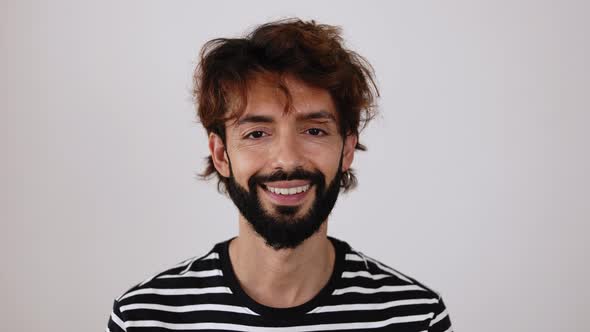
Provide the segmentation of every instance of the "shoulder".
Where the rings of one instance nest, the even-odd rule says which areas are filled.
[[[219,264],[219,254],[216,245],[213,249],[204,255],[188,258],[148,278],[128,289],[114,300],[113,307],[109,320],[108,329],[112,332],[118,332],[125,331],[128,326],[128,320],[138,320],[154,318],[154,314],[149,314],[150,310],[158,309],[163,312],[157,312],[156,318],[162,318],[161,315],[166,315],[170,306],[180,305],[185,302],[185,297],[197,294],[210,293],[226,294],[231,293],[228,288],[223,286],[221,279],[222,274]]]
[[[368,255],[345,243],[345,251],[344,258],[345,262],[342,275],[343,279],[353,279],[359,277],[358,281],[367,279],[371,281],[371,286],[387,285],[394,286],[398,286],[402,289],[420,291],[429,295],[435,298],[439,298],[440,294],[432,288],[419,281],[413,277],[394,268],[373,257],[372,255]]]
[[[218,277],[223,275],[222,274],[219,264],[218,245],[205,254],[188,258],[168,268],[157,273],[127,289],[115,299],[115,302],[124,305],[134,301],[137,298],[143,301],[155,295],[171,295],[183,292],[178,289],[196,288],[214,286]]]
[[[417,317],[426,318],[429,323],[428,331],[450,331],[451,323],[442,296],[439,292],[414,278],[386,264],[381,261],[359,251],[345,243],[344,260],[340,287],[334,290],[334,295],[343,295],[349,297],[338,300],[343,302],[366,303],[373,303],[366,308],[377,309],[389,309],[396,313],[402,312],[406,313],[410,312]]]
[[[426,292],[433,296],[437,297],[440,295],[437,291],[414,278],[370,256],[359,252],[352,252],[347,254],[345,259],[350,262],[355,262],[364,265],[364,268],[358,271],[352,272],[344,272],[345,274],[349,274],[350,276],[357,275],[365,275],[371,279],[376,280],[383,280],[385,284],[393,282],[400,286],[412,286],[407,289],[414,289]]]

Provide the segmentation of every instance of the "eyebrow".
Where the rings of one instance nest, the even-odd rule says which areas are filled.
[[[271,123],[273,122],[273,118],[269,116],[259,115],[246,115],[238,120],[237,124],[238,126],[242,125],[246,123]]]
[[[330,120],[336,122],[335,116],[331,113],[327,111],[321,111],[313,112],[297,116],[297,120],[314,120],[321,119]],[[237,124],[238,126],[242,125],[246,123],[270,123],[274,122],[274,118],[270,116],[260,115],[246,115],[238,120]]]
[[[298,119],[305,120],[311,120],[320,119],[331,120],[335,122],[336,122],[336,120],[335,116],[331,113],[327,111],[320,111],[309,113],[303,115],[298,117]]]

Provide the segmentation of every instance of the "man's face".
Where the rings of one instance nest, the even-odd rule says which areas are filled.
[[[210,137],[210,146],[216,167],[221,174],[229,178],[227,189],[230,196],[244,217],[268,245],[276,249],[295,248],[318,230],[327,218],[337,199],[342,172],[350,166],[357,137],[349,136],[344,140],[341,136],[335,107],[329,92],[311,87],[293,78],[286,79],[285,84],[291,96],[291,108],[286,113],[287,98],[274,81],[260,78],[250,84],[245,112],[237,121],[227,123],[225,150],[219,148],[219,138]]]

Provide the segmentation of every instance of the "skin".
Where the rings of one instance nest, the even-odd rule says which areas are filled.
[[[309,86],[293,77],[285,77],[285,85],[292,97],[291,108],[285,113],[286,97],[273,80],[259,76],[249,86],[247,107],[239,120],[226,123],[227,147],[218,135],[211,133],[209,137],[209,147],[215,168],[223,177],[230,177],[229,157],[235,180],[246,189],[248,180],[254,173],[269,174],[278,169],[289,172],[300,166],[308,170],[319,170],[326,176],[326,185],[335,177],[342,151],[342,171],[348,170],[352,164],[357,137],[353,135],[342,137],[339,132],[338,117],[333,101],[328,91]],[[320,229],[296,248],[276,250],[266,245],[264,241],[253,229],[240,213],[238,237],[230,242],[229,253],[233,268],[242,287],[249,296],[260,304],[277,308],[293,307],[311,300],[327,283],[332,273],[335,260],[335,251],[327,236],[327,222],[323,223]],[[265,211],[276,212],[275,204],[265,190],[259,186],[258,193]],[[302,202],[298,203],[300,208],[296,216],[303,215],[310,207],[317,193],[310,189]],[[252,116],[264,116],[266,121],[241,121]],[[304,118],[317,112],[324,112],[316,119]],[[280,185],[290,185],[282,181]]]

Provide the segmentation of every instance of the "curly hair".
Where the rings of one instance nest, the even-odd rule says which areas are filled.
[[[193,91],[198,117],[208,134],[212,132],[220,136],[225,144],[225,123],[229,120],[236,120],[242,115],[247,104],[247,88],[257,75],[268,74],[278,77],[279,86],[290,101],[290,95],[281,80],[286,75],[291,75],[311,86],[327,90],[333,99],[338,114],[339,128],[342,136],[354,135],[358,137],[359,133],[376,114],[375,100],[379,94],[374,78],[374,71],[371,65],[360,55],[344,47],[340,27],[292,18],[267,23],[259,26],[243,38],[219,38],[208,41],[201,50],[199,62],[194,73],[194,87]],[[212,156],[206,158],[207,168],[198,176],[207,179],[216,175],[218,179],[218,191],[225,192],[228,179],[219,174],[213,164]],[[349,169],[343,174],[340,186],[345,192],[353,188],[358,184],[353,170]],[[367,150],[363,144],[357,143],[354,149]]]

